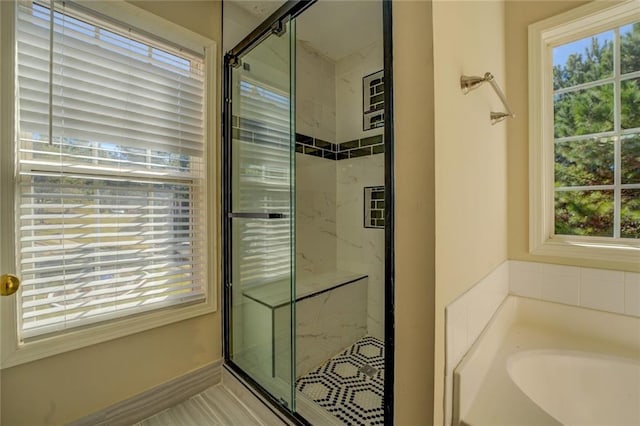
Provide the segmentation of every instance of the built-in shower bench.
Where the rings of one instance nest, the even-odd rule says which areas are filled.
[[[367,331],[367,294],[368,279],[367,275],[343,271],[333,271],[317,274],[297,277],[295,284],[295,296],[292,295],[290,280],[284,280],[254,287],[243,291],[243,318],[245,330],[254,329],[250,341],[259,343],[260,348],[253,348],[255,361],[263,372],[286,379],[290,378],[291,359],[292,312],[295,308],[296,364],[296,377],[304,375],[365,335]],[[295,298],[296,304],[290,304]]]

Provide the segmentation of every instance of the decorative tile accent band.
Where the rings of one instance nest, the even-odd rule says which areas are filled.
[[[331,143],[326,141],[301,134],[296,133],[296,152],[334,160],[340,160],[384,153],[384,141],[382,135],[377,135],[360,139],[356,139],[338,144]]]
[[[337,144],[302,134],[296,132],[296,152],[332,160],[340,160],[384,153],[384,142],[382,134],[345,142]],[[255,120],[232,116],[232,138],[262,144],[275,144],[282,148],[282,144],[288,143],[288,135],[270,130],[266,123]]]

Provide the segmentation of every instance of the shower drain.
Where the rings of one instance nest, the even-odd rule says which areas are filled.
[[[377,372],[379,370],[369,365],[364,365],[358,370],[367,376],[369,377],[373,377]]]

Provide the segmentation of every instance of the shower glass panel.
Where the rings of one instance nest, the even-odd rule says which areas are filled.
[[[290,410],[294,410],[295,354],[295,314],[295,283],[294,188],[295,137],[293,113],[295,34],[295,21],[289,21],[281,30],[273,33],[240,58],[240,62],[232,70],[232,91],[231,230],[231,313],[230,356],[232,361]]]

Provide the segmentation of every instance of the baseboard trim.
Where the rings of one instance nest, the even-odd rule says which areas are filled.
[[[111,426],[124,425],[130,425],[135,423],[182,402],[212,386],[221,382],[222,366],[222,360],[218,360],[139,394],[115,404],[100,411],[70,423],[69,426],[80,426],[107,425]]]

